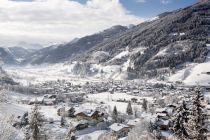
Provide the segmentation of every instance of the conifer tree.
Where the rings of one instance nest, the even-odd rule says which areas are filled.
[[[188,139],[199,140],[205,140],[207,139],[206,134],[207,130],[206,127],[206,123],[207,115],[204,111],[204,105],[203,107],[202,102],[204,98],[204,97],[200,90],[197,90],[195,95],[192,100],[192,104],[189,111],[189,118],[188,122],[186,126],[188,135],[189,135]]]
[[[131,102],[129,102],[127,106],[126,113],[129,115],[133,115],[133,110],[132,109]]]
[[[181,106],[179,106],[174,116],[173,115],[172,123],[173,121],[173,125],[172,129],[174,133],[178,138],[183,139],[186,137],[188,137],[188,134],[187,133],[185,124],[187,123],[189,111],[188,113],[188,107],[187,109],[185,101],[183,101]]]
[[[147,111],[148,108],[147,103],[148,103],[146,99],[143,99],[142,107],[143,111]]]
[[[62,116],[61,119],[61,124],[59,125],[64,126],[65,126],[66,121],[64,116]]]
[[[39,112],[39,108],[38,105],[35,105],[35,106],[32,111],[30,117],[29,123],[31,132],[32,132],[32,135],[30,139],[33,140],[39,140],[39,137],[41,132],[40,128],[43,124],[44,119],[43,118],[42,114]]]
[[[76,140],[75,133],[75,128],[70,128],[66,136],[65,140]]]
[[[119,121],[118,120],[118,112],[116,107],[115,105],[112,113],[112,118],[114,121],[115,122]]]

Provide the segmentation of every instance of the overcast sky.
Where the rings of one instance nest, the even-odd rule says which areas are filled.
[[[196,0],[0,0],[0,41],[1,45],[10,45],[15,44],[20,41],[25,41],[31,43],[49,44],[56,43],[67,42],[76,37],[81,37],[86,35],[95,33],[110,27],[114,25],[122,25],[137,24],[144,21],[149,18],[151,18],[160,13],[164,11],[171,10],[191,4],[195,2]],[[151,1],[158,2],[158,5],[154,3],[152,5]],[[174,1],[179,2],[174,5]]]

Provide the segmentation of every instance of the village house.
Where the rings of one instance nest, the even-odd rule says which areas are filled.
[[[72,102],[73,103],[83,102],[84,98],[84,93],[70,92],[72,93],[64,93],[64,96],[65,100],[68,100]]]
[[[169,115],[166,108],[158,108],[154,111],[156,112],[157,118],[168,119],[169,119]]]
[[[75,111],[75,108],[73,107],[59,107],[57,110],[58,117],[59,116],[71,117],[75,117],[74,115]]]
[[[102,113],[96,110],[90,109],[79,109],[75,111],[74,116],[79,120],[87,120],[91,122],[97,122],[95,123],[100,122],[103,120],[104,113]]]
[[[127,136],[127,135],[129,131],[129,126],[123,124],[117,123],[112,124],[110,127],[109,125],[110,130],[113,135],[117,136],[117,138],[119,138]]]
[[[37,104],[43,104],[44,97],[37,97],[39,98],[35,98],[29,99],[31,100],[27,103],[30,105]]]
[[[130,128],[132,128],[136,126],[136,125],[140,123],[140,119],[135,119],[133,120],[129,120],[127,124]]]
[[[169,120],[159,119],[158,119],[156,123],[161,130],[168,130],[170,126],[170,121]]]
[[[137,103],[138,99],[136,98],[131,98],[131,100],[133,103]]]

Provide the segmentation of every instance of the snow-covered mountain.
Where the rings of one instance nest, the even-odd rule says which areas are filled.
[[[14,79],[11,79],[5,71],[0,67],[0,85],[6,85],[4,84],[9,85],[16,85],[17,83],[12,80]]]
[[[14,47],[23,48],[31,52],[36,51],[44,48],[43,47],[43,46],[39,44],[28,43],[23,41],[21,41],[17,43]]]
[[[27,43],[23,41],[20,42],[12,46],[4,46],[0,47],[0,55],[1,61],[5,64],[10,65],[14,65],[14,64],[16,65],[22,63],[20,62],[26,58],[24,57],[26,57],[32,53],[38,50],[44,48],[41,45],[37,44],[33,44]]]
[[[129,28],[122,26],[119,25],[103,31],[102,32],[87,36],[78,39],[74,39],[74,40],[70,42],[65,44],[55,45],[45,48],[44,48],[33,53],[28,56],[23,63],[28,64],[34,64],[53,63],[58,63],[71,60],[77,56],[80,55],[82,55],[87,51],[96,45],[107,40],[108,40],[113,37],[120,33],[124,32]]]
[[[186,62],[193,63],[200,63],[205,62],[208,51],[209,51],[206,46],[209,40],[210,26],[210,1],[203,1],[188,7],[174,11],[161,14],[159,17],[151,21],[145,22],[128,30],[117,37],[111,40],[99,44],[94,47],[83,56],[76,59],[84,62],[85,63],[96,63],[107,66],[108,65],[116,65],[123,66],[129,63],[127,70],[130,74],[135,75],[136,78],[141,77],[147,76],[152,77],[160,75],[169,73],[173,69],[178,69],[182,67]],[[97,55],[102,53],[107,55]]]
[[[9,48],[1,47],[0,48],[0,59],[1,63],[15,65],[19,63],[15,56],[10,50]]]
[[[92,70],[95,74],[107,70],[110,78],[124,77],[129,78],[156,77],[162,75],[167,75],[173,71],[177,71],[184,68],[186,63],[201,63],[205,62],[209,51],[206,45],[209,43],[210,23],[210,1],[202,1],[200,2],[188,7],[170,12],[166,12],[160,15],[156,18],[137,25],[130,28],[122,26],[115,26],[102,32],[77,39],[65,44],[55,45],[45,48],[39,50],[28,54],[22,64],[42,64],[47,63],[51,64],[69,62],[71,65],[74,61],[79,62],[76,66],[81,69],[82,73],[93,75]],[[86,69],[86,73],[82,71]]]

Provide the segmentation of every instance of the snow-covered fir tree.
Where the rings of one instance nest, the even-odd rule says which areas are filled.
[[[62,127],[65,126],[66,122],[64,115],[63,117],[62,115],[60,124]]]
[[[177,110],[172,119],[173,124],[172,129],[174,133],[174,135],[181,139],[187,138],[188,136],[188,134],[186,130],[186,126],[185,126],[188,120],[188,113],[189,115],[188,109],[184,100],[181,105],[177,108]]]
[[[116,107],[115,105],[112,113],[112,118],[114,122],[117,122],[118,120],[118,112]]]
[[[40,135],[44,132],[41,131],[41,126],[43,125],[44,119],[43,115],[39,112],[39,108],[38,105],[35,105],[30,115],[29,121],[30,129],[32,134],[31,135],[30,140],[39,140]]]
[[[187,133],[188,135],[188,139],[199,140],[205,140],[207,139],[206,134],[207,130],[206,127],[206,123],[207,115],[204,111],[205,106],[202,105],[203,99],[204,99],[204,95],[202,94],[200,90],[196,90],[196,95],[193,97],[191,106],[189,108],[189,114],[188,118],[189,118],[188,122],[186,126]]]
[[[0,139],[3,140],[10,140],[21,139],[19,135],[17,130],[12,126],[12,124],[14,121],[14,116],[10,116],[9,118],[9,116],[5,117],[0,116]]]
[[[75,131],[75,129],[74,128],[70,128],[68,131],[67,135],[66,136],[65,140],[76,140]]]
[[[126,113],[129,115],[133,115],[133,110],[132,109],[131,102],[129,102],[127,106]]]
[[[142,108],[142,110],[146,112],[148,109],[148,101],[145,99],[143,99]]]

